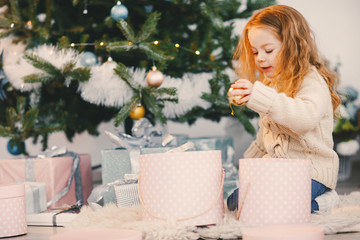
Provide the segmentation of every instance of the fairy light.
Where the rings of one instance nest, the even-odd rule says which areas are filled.
[[[71,43],[70,45],[71,47],[80,46],[93,46],[97,44],[94,43]],[[100,46],[104,46],[105,44],[104,42],[100,42],[99,44]]]
[[[175,43],[173,46],[176,48],[178,48],[194,54],[196,55],[200,55],[201,54],[199,50],[196,50],[196,51],[180,46],[180,44],[179,43]],[[82,46],[95,45],[95,43],[71,43],[70,46],[73,47],[78,46]],[[158,40],[155,40],[151,43],[157,46],[161,44],[160,43]],[[101,41],[99,44],[99,46],[105,46],[105,42]],[[130,41],[128,43],[129,46],[132,46],[134,43]]]
[[[29,29],[30,31],[33,27],[31,20],[27,21],[27,23],[25,24],[25,28]]]
[[[154,64],[152,67],[153,72],[154,71],[158,70],[157,69],[157,68]]]

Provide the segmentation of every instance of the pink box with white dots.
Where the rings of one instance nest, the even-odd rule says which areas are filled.
[[[250,159],[239,159],[239,197],[240,221],[248,226],[258,226],[280,224],[305,224],[310,223],[311,217],[311,177],[312,169],[310,160],[296,159],[270,158],[258,158]]]
[[[25,196],[25,187],[23,183],[17,183],[15,184],[0,184],[0,238],[6,237],[10,237],[25,234],[27,233],[27,229],[26,216],[24,194]]]
[[[144,219],[149,220],[171,220],[183,225],[188,225],[198,226],[215,224],[222,220],[224,213],[223,183],[224,173],[222,168],[221,151],[189,151],[187,152],[178,152],[140,155],[139,188],[139,198],[144,210]]]

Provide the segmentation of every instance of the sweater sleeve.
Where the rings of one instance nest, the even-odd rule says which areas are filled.
[[[261,115],[267,115],[275,122],[289,129],[300,136],[315,128],[328,109],[327,108],[331,102],[330,92],[325,82],[318,73],[313,71],[312,73],[307,76],[304,80],[301,88],[295,97],[293,98],[287,96],[283,93],[279,93],[274,89],[265,85],[260,82],[255,82],[250,98],[247,104],[248,107]]]

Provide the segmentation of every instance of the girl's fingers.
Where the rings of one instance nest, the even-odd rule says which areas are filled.
[[[236,100],[236,105],[241,105],[246,104],[249,100],[249,95],[244,95],[244,96],[237,101]]]
[[[248,102],[249,98],[249,96],[251,93],[253,84],[249,81],[246,79],[240,79],[231,85],[231,87],[228,92],[228,97],[231,102],[236,105],[242,105]]]

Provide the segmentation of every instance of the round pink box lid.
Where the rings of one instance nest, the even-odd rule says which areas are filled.
[[[16,183],[12,184],[0,184],[0,199],[10,198],[21,197],[25,195],[25,187],[24,183]]]
[[[139,231],[123,229],[81,229],[77,230],[64,232],[54,235],[49,239],[52,240],[100,240],[98,239],[105,240],[142,240],[142,233]]]
[[[321,227],[308,224],[286,224],[282,225],[272,225],[253,228],[245,229],[242,234],[242,239],[245,240],[302,240],[306,239],[307,240],[324,240],[324,229]]]

